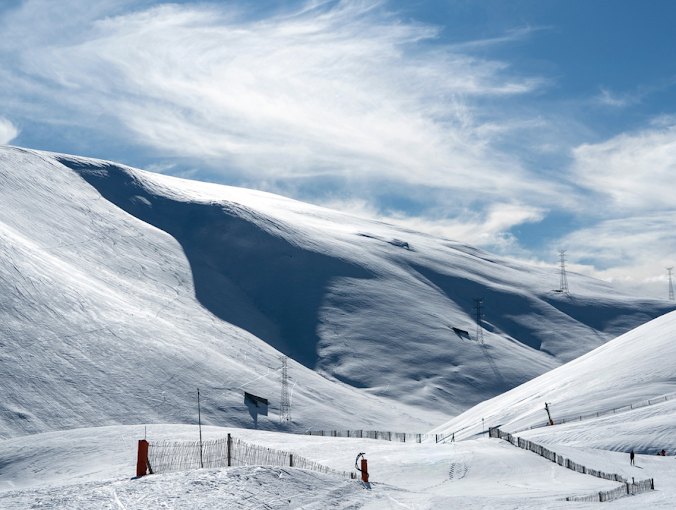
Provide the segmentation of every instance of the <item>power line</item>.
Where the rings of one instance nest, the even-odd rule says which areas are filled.
[[[281,394],[280,417],[280,422],[284,423],[291,420],[290,413],[290,402],[288,388],[288,369],[287,364],[288,356],[281,356],[282,366],[282,387]]]
[[[569,291],[567,279],[565,265],[566,260],[565,259],[565,254],[566,250],[559,250],[560,258],[560,266],[561,270],[560,279],[560,292],[564,293],[569,294]]]
[[[673,267],[668,267],[670,268],[666,268],[668,272],[669,286],[669,300],[675,300],[674,296],[674,292],[672,280],[672,273]]]
[[[476,341],[483,345],[484,343],[483,331],[482,324],[482,320],[483,316],[482,311],[483,298],[476,298],[472,300],[477,304],[471,309],[476,311],[476,318],[477,328],[476,337]]]

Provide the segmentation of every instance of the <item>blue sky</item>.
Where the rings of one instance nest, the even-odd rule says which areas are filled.
[[[571,269],[618,282],[654,296],[666,297],[665,266],[676,265],[674,185],[676,170],[676,34],[676,4],[668,1],[390,1],[168,2],[116,0],[11,1],[0,5],[0,143],[108,159],[172,175],[260,189],[454,238],[536,264],[556,264],[558,248],[567,248]]]

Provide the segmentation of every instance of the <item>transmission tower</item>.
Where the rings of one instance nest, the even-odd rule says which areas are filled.
[[[471,309],[476,311],[476,318],[477,326],[476,341],[483,345],[484,343],[482,323],[482,316],[483,318],[482,309],[483,298],[477,298],[472,300],[476,303],[476,306]]]
[[[288,369],[287,364],[288,356],[281,356],[282,366],[282,384],[281,395],[280,418],[280,422],[287,422],[291,420],[290,413],[290,402],[288,388]]]
[[[565,265],[566,260],[565,259],[565,254],[566,250],[559,250],[560,258],[560,266],[561,270],[560,281],[560,292],[567,294],[569,294],[569,291],[567,279]]]
[[[674,292],[672,280],[672,273],[673,267],[668,267],[670,268],[666,268],[668,272],[669,286],[669,300],[674,300]]]

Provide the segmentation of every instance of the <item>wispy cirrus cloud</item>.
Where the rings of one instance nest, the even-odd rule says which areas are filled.
[[[501,119],[487,119],[476,100],[529,93],[541,86],[544,80],[512,73],[507,62],[477,58],[447,46],[423,44],[438,37],[439,27],[403,21],[385,11],[379,2],[344,1],[309,3],[294,11],[249,21],[238,9],[211,4],[161,5],[105,18],[100,10],[86,9],[81,28],[71,40],[36,38],[27,50],[17,49],[23,79],[34,77],[32,85],[58,95],[60,101],[86,116],[109,117],[127,128],[133,141],[172,155],[215,160],[232,171],[262,178],[307,178],[319,175],[340,175],[350,178],[384,178],[401,182],[463,189],[500,196],[548,192],[548,186],[522,168],[518,160],[492,147]],[[46,3],[31,0],[24,9],[49,8]],[[509,38],[525,37],[529,31],[510,34]],[[112,2],[109,8],[114,12],[124,2]]]

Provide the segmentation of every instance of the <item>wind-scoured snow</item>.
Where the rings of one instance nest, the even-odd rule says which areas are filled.
[[[553,292],[560,280],[556,268],[537,268],[498,257],[463,244],[256,191],[178,179],[96,160],[4,147],[0,151],[0,329],[3,403],[0,409],[0,436],[6,437],[78,427],[140,423],[196,423],[195,388],[202,389],[202,420],[211,425],[278,428],[280,352],[291,356],[292,430],[354,428],[424,431],[475,404],[529,380],[604,343],[631,328],[675,308],[671,302],[634,297],[605,282],[570,273],[571,296]],[[472,298],[485,298],[485,346],[476,343]],[[270,415],[257,417],[243,401],[244,390],[271,400]],[[453,327],[468,331],[469,337],[454,333]]]

